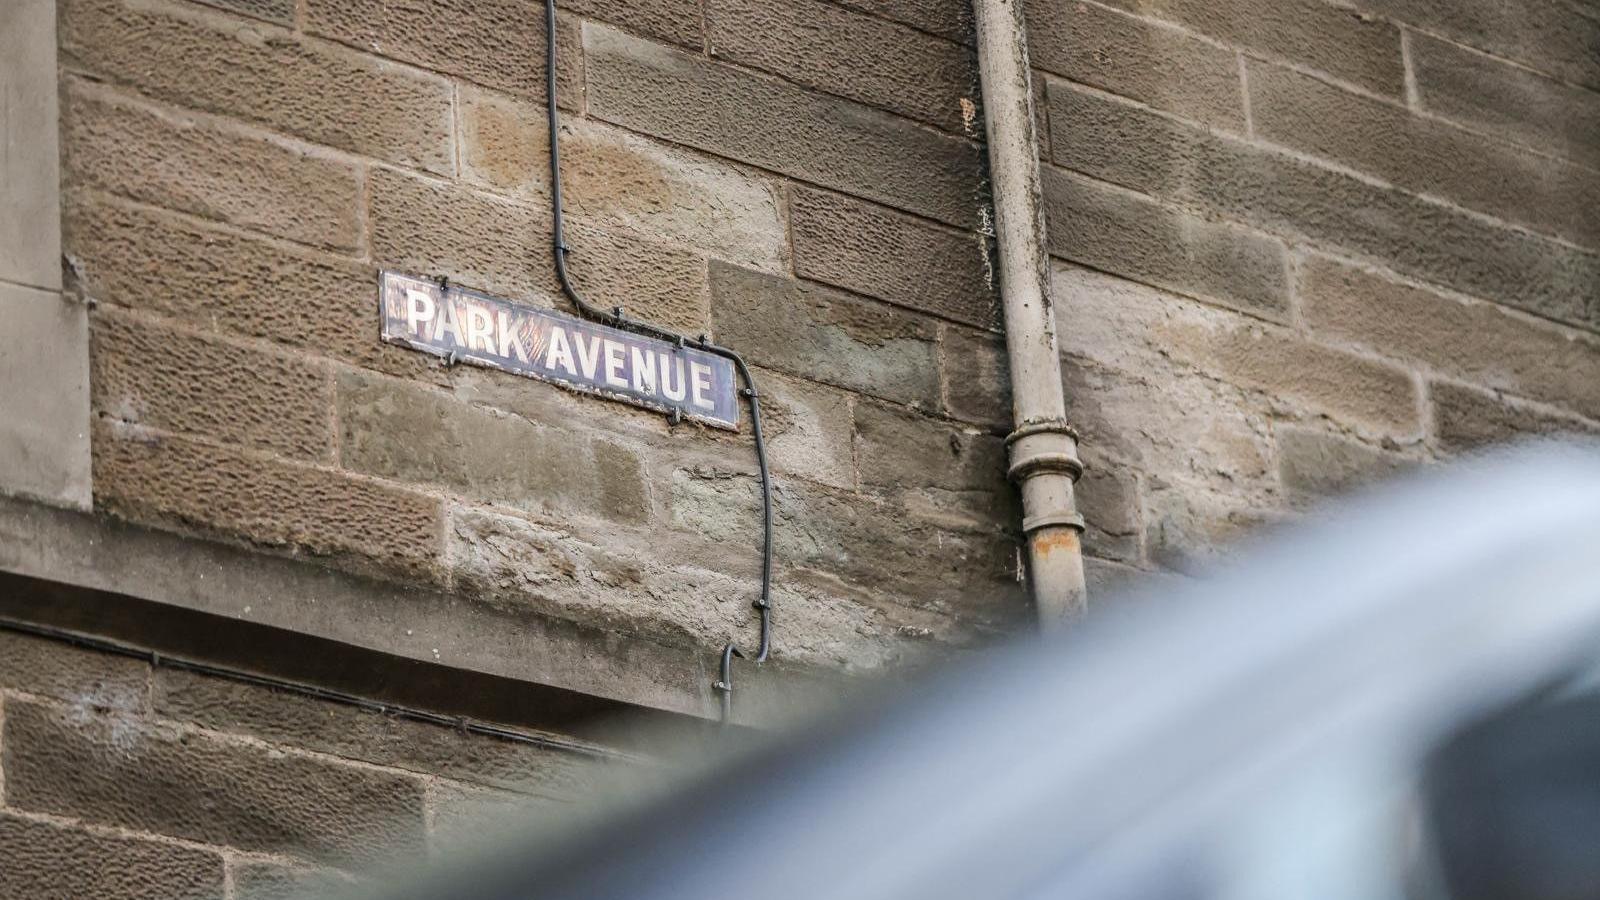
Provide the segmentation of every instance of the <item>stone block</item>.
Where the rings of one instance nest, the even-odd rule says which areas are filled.
[[[1447,453],[1459,453],[1487,448],[1498,444],[1542,438],[1591,438],[1600,432],[1600,424],[1492,393],[1445,381],[1432,381],[1429,385],[1435,439],[1440,449]]]
[[[96,429],[94,444],[96,506],[108,512],[144,523],[206,529],[263,545],[283,547],[410,576],[430,577],[436,572],[442,516],[438,499],[334,471],[301,465],[107,421]]]
[[[1411,61],[1420,105],[1427,111],[1528,146],[1562,156],[1591,168],[1596,165],[1596,147],[1600,145],[1600,94],[1588,89],[1564,83],[1447,42],[1413,32],[1409,39]],[[1574,27],[1600,28],[1575,11],[1567,13]]]
[[[1399,367],[1306,339],[1290,330],[1218,310],[1088,270],[1062,266],[1056,269],[1054,281],[1058,318],[1075,324],[1061,335],[1063,351],[1099,360],[1131,372],[1154,372],[1169,364],[1184,366],[1251,391],[1259,391],[1289,411],[1297,409],[1331,417],[1374,434],[1416,438],[1420,429],[1416,391],[1409,373]]]
[[[325,365],[304,356],[276,353],[170,327],[157,321],[102,309],[92,317],[92,386],[95,409],[101,414],[127,422],[255,448],[310,461],[328,461],[332,451],[333,383]]]
[[[1244,540],[1280,520],[1280,514],[1248,505],[1233,497],[1201,488],[1156,478],[1148,482],[1145,497],[1147,549],[1152,562],[1166,569],[1185,574],[1201,574],[1234,556]]]
[[[359,176],[354,164],[309,154],[304,148],[215,126],[185,114],[141,106],[73,80],[66,94],[63,134],[67,175],[74,186],[93,186],[138,201],[329,249],[351,252],[359,243]]]
[[[287,26],[293,24],[295,5],[295,0],[198,0],[206,5]]]
[[[1053,74],[1136,100],[1190,119],[1242,133],[1245,123],[1239,63],[1236,53],[1159,22],[1078,0],[1028,0],[1024,5],[1028,26],[1028,49],[1032,64]]]
[[[1008,433],[1012,424],[1012,402],[1005,342],[999,335],[948,325],[942,326],[941,357],[946,412],[955,418],[982,426],[995,433]]]
[[[972,11],[969,3],[946,0],[841,0],[841,5],[862,11],[955,41],[973,43],[973,28]]]
[[[1129,468],[1106,463],[1091,463],[1077,482],[1076,493],[1079,510],[1087,522],[1081,543],[1086,554],[1104,559],[1137,563],[1142,558],[1142,532],[1140,491],[1137,479]]]
[[[1512,59],[1566,81],[1600,89],[1600,20],[1580,7],[1560,0],[1523,0],[1514,4],[1497,0],[1360,0],[1356,7],[1423,30],[1504,58]]]
[[[308,897],[338,896],[350,892],[355,881],[352,877],[333,869],[296,867],[256,860],[234,860],[230,868],[234,900],[303,900]]]
[[[790,209],[795,274],[981,328],[1000,328],[1002,310],[991,278],[989,241],[974,234],[937,226],[920,219],[840,195],[797,186],[791,190]]]
[[[549,308],[561,294],[548,252],[551,231],[548,208],[540,204],[493,196],[450,184],[426,180],[380,168],[371,175],[373,254],[382,266],[431,275],[442,275],[466,286]],[[696,254],[574,221],[568,222],[567,239],[571,278],[590,303],[606,308],[623,304],[630,315],[680,329],[700,331],[706,326],[706,262]]]
[[[379,341],[376,325],[378,275],[375,268],[157,211],[129,206],[100,195],[71,194],[66,221],[66,240],[73,267],[73,291],[93,301],[169,318],[192,328],[263,340],[395,374],[424,376],[433,364],[427,357]]]
[[[713,321],[719,343],[735,348],[751,362],[789,374],[932,410],[939,408],[939,375],[935,324],[915,314],[820,287],[715,263],[711,267]]]
[[[975,105],[978,93],[974,58],[969,48],[877,17],[865,15],[817,0],[708,0],[706,7],[707,43],[712,56],[776,74],[788,81],[931,124],[956,134],[964,131],[963,101]]]
[[[703,3],[699,0],[565,0],[561,6],[588,19],[597,19],[636,33],[669,41],[699,52],[703,46]]]
[[[1128,371],[1075,356],[1062,360],[1068,420],[1082,432],[1084,447],[1102,456],[1134,466],[1140,471],[1169,477],[1180,476],[1222,489],[1258,493],[1270,485],[1271,461],[1270,422],[1261,402],[1238,389],[1168,363]]]
[[[3,752],[8,806],[247,850],[295,855],[337,864],[365,864],[406,859],[423,848],[422,786],[414,777],[293,754],[132,718],[90,716],[33,703],[10,701],[6,708]]]
[[[934,486],[950,490],[1007,491],[1005,452],[1000,439],[973,428],[960,427],[879,402],[863,400],[856,410],[855,453],[864,486],[881,487]]]
[[[1400,107],[1354,94],[1301,74],[1265,64],[1251,64],[1249,81],[1254,132],[1258,137],[1375,176],[1410,191],[1440,197],[1486,214],[1592,248],[1600,246],[1600,226],[1592,212],[1600,206],[1600,173],[1518,149],[1431,118],[1416,116]]]
[[[853,397],[845,392],[812,382],[762,371],[755,373],[761,401],[764,434],[772,467],[778,473],[803,477],[838,488],[851,489],[857,483],[851,446],[853,423]]]
[[[89,897],[129,900],[213,900],[224,895],[224,863],[220,853],[154,840],[93,833],[76,826],[0,813],[0,857],[6,861],[0,868],[0,895],[33,900],[78,900]]]
[[[601,227],[623,229],[743,265],[775,272],[786,269],[789,239],[779,208],[777,189],[765,178],[736,166],[590,119],[573,119],[562,123],[563,198],[568,214]],[[530,196],[547,203],[549,176],[547,121],[543,105],[465,86],[461,87],[461,161],[464,178],[496,192]]]
[[[1279,234],[1288,239],[1338,247],[1413,276],[1550,317],[1583,322],[1600,276],[1600,256],[1487,220],[1478,215],[1256,145],[1190,128],[1151,112],[1096,95],[1075,91],[1070,98],[1069,129],[1056,129],[1054,148],[1058,157],[1088,175],[1193,206]],[[1052,103],[1066,102],[1059,85],[1052,85]],[[1106,148],[1139,147],[1140,153],[1114,153]]]
[[[1159,287],[1273,318],[1287,317],[1288,293],[1285,252],[1282,243],[1250,230],[1202,218],[1135,193],[1073,175],[1053,167],[1045,167],[1043,177],[1047,238],[1052,255],[1131,278]]]
[[[538,512],[588,515],[626,522],[641,522],[650,518],[651,502],[644,478],[644,464],[638,452],[612,440],[575,433],[557,423],[534,423],[520,417],[466,404],[441,393],[398,381],[348,371],[339,377],[340,463],[346,469],[391,480],[434,486],[465,496]]]
[[[1580,333],[1509,312],[1493,304],[1448,297],[1432,291],[1403,284],[1330,259],[1313,256],[1301,266],[1301,292],[1306,320],[1314,333],[1363,346],[1387,356],[1416,361],[1436,371],[1567,408],[1589,416],[1600,416],[1600,342]]]
[[[779,481],[774,492],[776,557],[784,571],[805,570],[836,579],[846,588],[866,587],[895,599],[897,603],[950,616],[976,629],[1007,628],[1028,611],[1015,576],[1017,545],[1014,536],[998,532],[999,522],[987,520],[980,530],[942,508],[914,508],[883,499],[843,493],[790,481]],[[674,471],[668,491],[673,526],[721,545],[748,542],[759,506],[755,480],[747,475],[699,468]]]
[[[938,133],[894,115],[642,41],[601,26],[585,24],[585,46],[590,114],[625,127],[962,227],[975,225],[982,205],[979,148],[967,139]]]
[[[226,115],[332,147],[445,174],[452,172],[452,88],[445,78],[302,37],[286,29],[173,2],[128,2],[124,0],[62,0],[59,24],[63,63],[111,81],[124,83],[146,95],[198,110]]]
[[[1398,97],[1402,92],[1404,74],[1401,54],[1399,29],[1393,24],[1349,8],[1313,0],[1117,0],[1107,2],[1129,12],[1176,24],[1210,38],[1263,56],[1279,58],[1320,71],[1371,92]]]
[[[1279,478],[1286,490],[1301,499],[1313,499],[1337,496],[1392,478],[1409,469],[1415,463],[1401,456],[1370,445],[1315,429],[1286,426],[1278,428]]]
[[[66,642],[14,632],[0,632],[0,687],[58,699],[84,711],[115,710],[136,714],[145,708],[149,679],[149,665],[142,660],[76,647]]]
[[[430,0],[400,4],[374,0],[309,0],[305,5],[305,30],[379,55],[544,102],[546,87],[546,34],[543,7],[532,7],[520,0]],[[557,18],[557,101],[569,108],[582,108],[581,39],[578,20],[563,16]]]

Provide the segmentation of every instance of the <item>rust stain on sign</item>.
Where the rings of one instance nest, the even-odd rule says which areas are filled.
[[[556,312],[521,306],[504,299],[415,276],[386,271],[381,273],[382,340],[465,363],[495,368],[658,411],[671,412],[721,428],[737,431],[739,414],[732,361],[715,354],[637,335]]]

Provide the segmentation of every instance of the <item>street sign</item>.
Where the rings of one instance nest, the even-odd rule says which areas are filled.
[[[684,417],[736,431],[739,418],[734,366],[727,358],[550,311],[523,306],[482,293],[395,272],[381,272],[382,340],[461,362],[494,368],[557,384],[576,390],[663,412],[679,411]]]

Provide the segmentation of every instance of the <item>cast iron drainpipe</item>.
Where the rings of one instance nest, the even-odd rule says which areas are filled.
[[[1082,471],[1076,431],[1067,423],[1050,288],[1028,54],[1021,0],[973,0],[980,76],[989,155],[1000,290],[1002,298],[1015,427],[1007,439],[1010,462],[1008,473],[1021,491],[1028,551],[1028,577],[1041,627],[1049,628],[1069,620],[1085,609],[1086,592],[1080,540],[1084,522],[1076,507],[1075,484]]]

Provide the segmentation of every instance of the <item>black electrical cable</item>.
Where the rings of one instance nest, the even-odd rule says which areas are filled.
[[[170,656],[148,649],[53,627],[0,618],[0,629],[63,642],[87,649],[141,660],[155,667],[191,672],[357,708],[384,715],[447,727],[467,733],[490,737],[516,743],[541,746],[598,757],[623,758],[621,754],[539,735],[400,705],[380,702],[312,685],[264,676],[228,667]]]
[[[546,0],[547,52],[546,86],[553,223],[553,251],[555,268],[562,290],[582,315],[611,326],[674,343],[681,347],[688,345],[728,359],[734,364],[745,387],[742,391],[750,405],[753,439],[761,481],[763,536],[760,598],[753,603],[760,616],[759,648],[752,661],[760,664],[768,659],[771,648],[772,514],[771,481],[761,423],[759,396],[750,370],[741,356],[732,350],[712,343],[704,333],[695,338],[645,321],[626,318],[622,306],[616,306],[609,312],[586,301],[572,284],[567,268],[566,256],[570,251],[564,240],[564,220],[559,143],[559,114],[557,104],[556,0]],[[750,658],[730,641],[723,648],[718,679],[712,687],[720,692],[722,721],[727,722],[731,713],[732,657]]]

